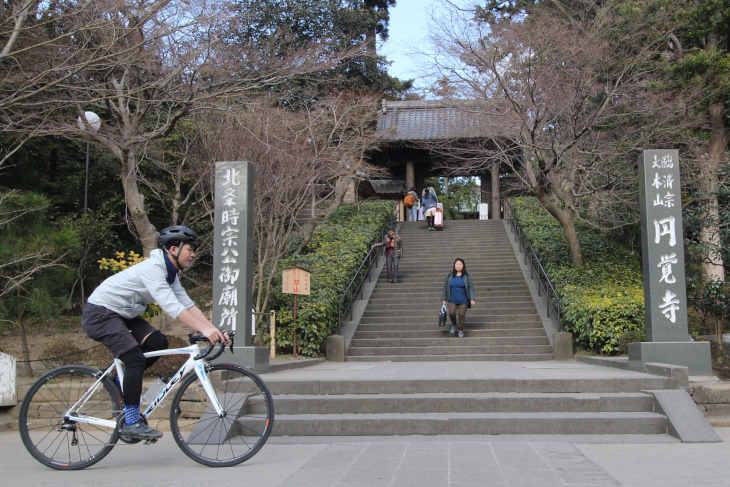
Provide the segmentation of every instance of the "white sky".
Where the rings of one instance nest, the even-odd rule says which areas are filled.
[[[423,85],[419,82],[423,73],[419,72],[414,51],[424,44],[426,40],[430,9],[438,4],[439,0],[397,0],[395,7],[390,9],[389,38],[378,50],[379,54],[385,56],[388,60],[393,62],[388,70],[390,74],[401,79],[407,79],[416,78],[416,85]]]

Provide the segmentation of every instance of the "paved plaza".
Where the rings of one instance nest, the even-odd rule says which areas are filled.
[[[232,468],[213,469],[199,465],[186,457],[177,447],[168,432],[156,445],[118,445],[113,452],[98,464],[84,471],[62,472],[52,470],[35,461],[23,447],[17,432],[0,433],[0,460],[4,486],[114,486],[147,485],[179,487],[204,485],[273,487],[278,486],[316,487],[447,486],[461,487],[492,486],[627,486],[646,487],[727,486],[730,478],[730,428],[716,428],[724,442],[711,444],[683,444],[668,436],[528,436],[420,437],[343,437],[271,438],[261,452],[248,462]]]
[[[687,444],[667,435],[553,435],[334,437],[273,437],[254,458],[236,467],[213,469],[194,463],[178,449],[169,432],[155,445],[119,445],[101,462],[83,471],[61,472],[50,469],[35,461],[24,448],[16,431],[0,433],[0,464],[4,486],[115,486],[146,485],[182,487],[204,485],[274,487],[360,487],[411,486],[425,487],[456,486],[464,487],[489,486],[573,486],[730,486],[730,428],[715,428],[723,443]],[[492,378],[498,380],[615,380],[657,377],[646,374],[570,361],[552,362],[324,363],[310,367],[264,374],[266,381],[319,380],[363,381],[368,380]]]

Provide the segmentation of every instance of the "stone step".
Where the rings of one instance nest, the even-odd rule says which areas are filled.
[[[391,329],[382,331],[371,331],[359,330],[354,334],[354,339],[367,339],[382,338],[386,339],[409,338],[434,338],[443,339],[450,328],[439,328],[433,325],[431,330],[395,330]],[[546,336],[543,328],[524,328],[469,330],[469,338],[482,338],[495,337],[499,338],[518,337],[531,337]]]
[[[554,360],[554,356],[551,352],[550,354],[504,354],[454,355],[390,355],[346,356],[346,362],[432,362],[436,361],[443,362],[466,361],[509,361],[513,362],[540,361]]]
[[[521,270],[514,264],[510,266],[485,268],[477,269],[469,269],[469,274],[473,277],[506,277],[516,275],[522,275]],[[435,266],[432,268],[425,268],[415,265],[405,266],[407,265],[399,263],[399,273],[401,270],[411,275],[417,275],[421,276],[438,275],[443,274],[445,279],[446,274],[452,269],[449,265],[442,266]]]
[[[459,435],[540,434],[667,434],[666,416],[649,412],[600,412],[572,413],[440,413],[418,414],[317,414],[277,415],[272,434],[276,436],[364,436]],[[238,419],[240,429],[245,430],[244,419]]]
[[[347,350],[350,357],[360,356],[423,355],[441,356],[446,355],[450,356],[461,355],[493,355],[502,354],[506,355],[531,354],[552,354],[552,347],[548,345],[505,345],[483,346],[473,346],[469,344],[459,345],[432,346],[413,346],[391,347],[366,347],[352,346]]]
[[[387,297],[399,297],[406,296],[409,298],[425,298],[439,300],[442,293],[442,288],[438,289],[434,288],[427,291],[422,290],[419,292],[411,291],[410,283],[401,283],[401,285],[388,286],[384,285],[375,288],[371,296],[372,299]],[[480,290],[479,297],[498,299],[496,298],[525,297],[531,297],[529,289],[526,285],[522,287],[517,287],[507,290],[501,290],[493,289],[486,291]]]
[[[434,307],[440,309],[442,304],[433,300],[418,302],[409,301],[406,303],[381,303],[371,301],[368,307],[368,313],[389,312],[406,312],[412,316],[425,315],[430,316]],[[503,314],[519,314],[536,313],[532,301],[518,302],[512,302],[494,301],[488,302],[488,306],[485,301],[479,300],[479,308],[488,308],[490,312],[499,312]],[[478,309],[475,305],[472,310]],[[420,312],[414,314],[416,310]],[[375,316],[371,314],[366,316]]]
[[[369,394],[419,394],[438,393],[442,394],[461,393],[609,393],[639,393],[646,390],[656,390],[673,388],[671,380],[665,377],[651,376],[616,378],[593,378],[587,379],[575,378],[449,378],[389,379],[388,378],[364,379],[351,378],[344,380],[334,378],[301,380],[295,379],[282,379],[266,376],[265,380],[273,395],[301,394],[310,395]]]
[[[306,414],[346,414],[433,413],[558,412],[653,412],[654,402],[651,395],[643,393],[536,393],[532,394],[508,393],[475,393],[433,394],[364,394],[320,395],[278,395],[274,397],[277,415]]]
[[[448,331],[448,327],[438,328],[438,319],[435,314],[431,320],[405,322],[401,321],[395,322],[391,320],[383,319],[371,319],[360,324],[358,331],[376,332],[379,331],[426,331],[439,330]],[[510,322],[503,321],[483,322],[477,322],[468,319],[468,314],[465,326],[467,331],[484,331],[508,328],[519,329],[533,329],[543,324],[539,321],[535,320],[516,321]]]
[[[483,347],[507,345],[549,345],[549,341],[546,335],[530,337],[475,337],[471,336],[467,338],[454,338],[449,332],[447,337],[435,338],[385,338],[381,337],[372,339],[358,338],[353,339],[350,346],[353,347],[443,347],[456,346]],[[466,339],[468,343],[461,341]]]
[[[504,275],[500,276],[478,275],[470,275],[475,287],[482,286],[496,285],[503,284],[508,285],[523,284],[526,282],[523,275]],[[413,280],[417,280],[421,286],[436,285],[443,286],[448,272],[441,275],[433,273],[425,273],[421,275],[414,275],[405,271],[401,275],[401,271],[399,267],[398,278],[410,277]],[[381,281],[387,278],[387,271],[380,275]]]
[[[433,296],[413,297],[412,296],[407,298],[400,296],[381,294],[376,297],[370,297],[369,305],[374,307],[398,305],[402,306],[404,304],[426,306],[433,306],[435,300]],[[490,308],[497,305],[511,307],[521,306],[534,303],[532,297],[528,295],[522,296],[491,296],[479,296],[479,303],[487,305]]]
[[[496,310],[479,309],[475,307],[468,311],[466,316],[467,322],[510,321],[515,321],[517,318],[539,320],[539,317],[533,307],[513,308],[507,308]],[[381,317],[393,319],[398,319],[403,318],[418,321],[418,317],[427,319],[434,315],[434,310],[423,309],[423,307],[415,307],[412,309],[405,309],[384,311],[367,309],[363,314],[363,318],[377,318]],[[440,306],[437,306],[436,315]]]

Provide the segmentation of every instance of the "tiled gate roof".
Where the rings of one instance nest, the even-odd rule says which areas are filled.
[[[480,121],[480,116],[482,112],[476,101],[460,100],[451,100],[387,101],[383,100],[382,109],[379,113],[377,127],[377,133],[380,139],[388,141],[429,140],[488,137]]]

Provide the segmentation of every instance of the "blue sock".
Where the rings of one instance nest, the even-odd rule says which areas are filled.
[[[125,421],[126,425],[131,425],[139,422],[141,418],[139,410],[140,410],[140,405],[129,406],[131,405],[125,405]]]

